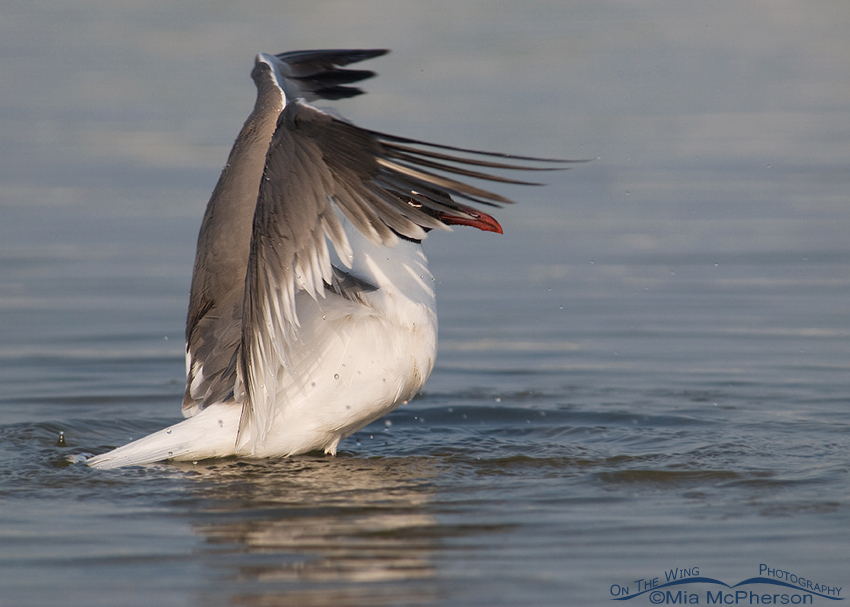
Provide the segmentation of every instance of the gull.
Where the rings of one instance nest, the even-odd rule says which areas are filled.
[[[112,468],[171,460],[196,460],[234,456],[249,458],[285,457],[319,450],[334,456],[340,441],[412,398],[423,386],[433,369],[437,350],[437,320],[433,279],[421,244],[431,230],[450,230],[455,224],[501,234],[500,223],[477,207],[511,203],[507,198],[460,180],[464,177],[501,183],[537,185],[491,173],[495,170],[558,170],[565,161],[493,153],[429,143],[360,128],[313,104],[317,100],[338,100],[364,92],[350,84],[375,76],[374,72],[343,67],[387,53],[385,49],[367,50],[313,50],[257,55],[251,75],[257,89],[256,103],[239,134],[207,206],[199,232],[186,327],[186,386],[182,408],[186,420],[86,461],[95,468]]]

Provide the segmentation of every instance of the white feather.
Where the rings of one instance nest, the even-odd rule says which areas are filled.
[[[237,405],[219,403],[211,406],[188,419],[121,447],[88,460],[87,464],[95,468],[106,469],[132,465],[141,465],[170,459],[189,461],[226,456],[234,454],[234,446],[241,408]]]

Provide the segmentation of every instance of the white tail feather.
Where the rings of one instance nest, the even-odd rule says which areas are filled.
[[[210,406],[194,416],[172,426],[113,450],[87,460],[87,465],[100,469],[108,469],[131,465],[142,465],[167,460],[177,460],[188,461],[235,455],[237,431],[242,408],[234,403],[224,404],[219,403]]]

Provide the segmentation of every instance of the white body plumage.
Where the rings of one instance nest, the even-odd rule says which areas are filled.
[[[299,320],[298,344],[290,361],[291,367],[275,366],[276,386],[268,401],[275,404],[267,414],[268,425],[264,432],[248,435],[236,446],[242,410],[231,403],[214,404],[179,423],[105,454],[89,463],[97,468],[109,468],[167,460],[195,460],[236,455],[257,458],[283,456],[320,450],[334,455],[340,441],[414,396],[432,372],[437,350],[437,319],[433,281],[421,244],[401,240],[393,250],[374,245],[345,221],[346,232],[354,253],[349,274],[379,288],[361,294],[362,303],[331,293],[313,300],[304,290],[295,297]]]

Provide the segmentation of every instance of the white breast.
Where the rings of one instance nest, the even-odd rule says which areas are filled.
[[[431,372],[436,357],[437,323],[433,278],[427,266],[427,260],[419,244],[402,240],[393,248],[377,247],[361,236],[357,230],[347,226],[347,234],[354,254],[349,273],[379,288],[363,295],[363,304],[331,294],[315,300],[303,291],[295,298],[299,318],[298,341],[288,368],[279,370],[274,418],[263,444],[244,445],[245,454],[255,456],[286,455],[321,449],[334,454],[339,441],[395,408],[421,389]]]

